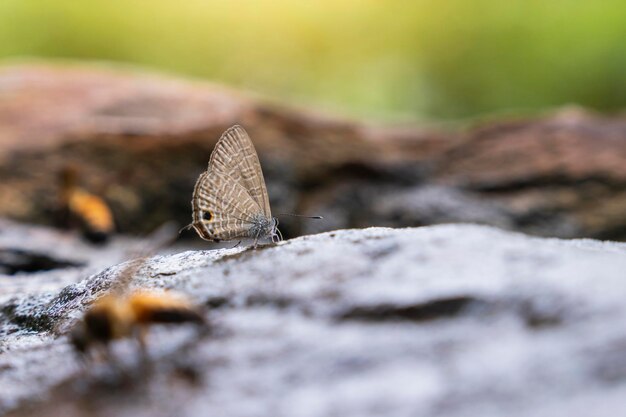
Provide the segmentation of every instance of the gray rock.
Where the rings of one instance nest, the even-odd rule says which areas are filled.
[[[64,232],[51,228],[21,224],[0,218],[0,300],[0,304],[13,296],[22,294],[33,295],[43,292],[53,292],[58,291],[68,285],[100,271],[106,267],[123,261],[133,256],[139,256],[149,246],[146,240],[121,237],[117,237],[107,246],[94,246],[86,243],[78,234],[71,232]]]
[[[137,271],[129,288],[169,288],[184,292],[205,308],[214,330],[209,336],[187,327],[153,329],[149,339],[150,370],[140,370],[136,346],[126,341],[114,346],[122,374],[102,362],[81,370],[64,335],[86,306],[114,283],[125,264],[114,266],[81,281],[45,292],[23,292],[0,305],[0,322],[12,329],[0,347],[0,408],[17,416],[53,415],[162,416],[420,416],[616,416],[623,412],[626,384],[626,244],[597,241],[535,238],[479,225],[444,225],[419,228],[346,230],[299,238],[255,250],[243,248],[185,252],[152,258]],[[16,310],[24,317],[46,318],[46,327],[14,320]]]

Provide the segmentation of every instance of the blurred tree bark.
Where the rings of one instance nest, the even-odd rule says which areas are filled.
[[[58,173],[69,165],[78,168],[82,186],[103,198],[112,206],[119,232],[143,233],[172,218],[182,225],[191,221],[190,199],[196,178],[206,167],[212,148],[223,130],[238,122],[248,130],[259,152],[275,213],[293,212],[325,215],[325,221],[302,223],[296,218],[281,222],[288,236],[340,228],[380,225],[401,227],[456,221],[480,222],[541,235],[626,239],[626,116],[603,116],[570,107],[541,117],[489,121],[463,131],[447,131],[406,126],[384,127],[342,119],[265,100],[216,85],[93,66],[61,66],[25,65],[4,67],[0,74],[0,216],[42,224],[53,224],[59,193]]]

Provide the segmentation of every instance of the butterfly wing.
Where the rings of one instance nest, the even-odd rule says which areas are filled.
[[[220,172],[209,169],[208,171],[201,175],[196,184],[194,191],[192,204],[193,208],[193,226],[201,237],[206,240],[230,240],[249,237],[249,233],[255,217],[261,212],[261,208],[242,185]]]
[[[209,163],[209,171],[217,172],[225,175],[233,179],[245,189],[261,209],[266,218],[271,218],[271,214],[268,195],[258,156],[252,142],[247,133],[241,126],[235,125],[227,130],[220,138],[213,151]]]

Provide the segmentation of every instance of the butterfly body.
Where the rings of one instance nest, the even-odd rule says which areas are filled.
[[[202,239],[214,241],[244,239],[254,239],[256,245],[259,240],[269,239],[278,240],[277,221],[271,214],[268,196],[259,160],[250,138],[242,127],[235,125],[225,132],[216,145],[209,162],[208,169],[199,178],[195,185],[192,202],[193,214],[193,221],[191,225]]]
[[[256,239],[271,238],[277,234],[276,230],[277,224],[277,218],[268,218],[264,216],[260,215],[252,219],[252,222],[249,229],[249,235],[248,237]]]

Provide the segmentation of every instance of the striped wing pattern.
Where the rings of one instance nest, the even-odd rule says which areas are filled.
[[[255,216],[259,214],[261,209],[242,185],[220,172],[209,169],[198,180],[193,197],[194,219],[193,223],[201,237],[208,240],[230,240],[248,237],[250,227]],[[204,218],[205,213],[209,213],[210,219]]]
[[[260,209],[265,217],[271,218],[271,214],[268,195],[260,163],[256,151],[250,138],[245,130],[240,125],[235,125],[227,130],[221,137],[215,147],[210,159],[208,171],[220,173],[229,177],[244,188],[252,199],[258,206],[255,213],[258,213]]]

